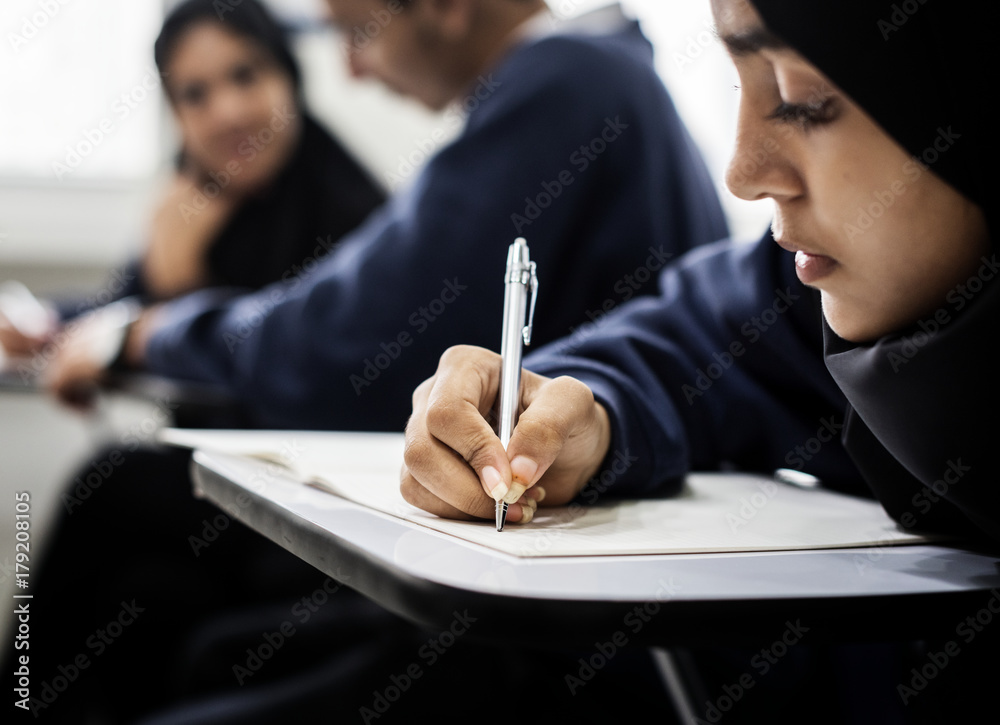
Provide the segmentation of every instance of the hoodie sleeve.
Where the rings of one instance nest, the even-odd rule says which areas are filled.
[[[611,415],[613,437],[605,472],[582,493],[586,501],[606,492],[618,496],[648,496],[676,492],[686,472],[732,467],[769,473],[779,468],[798,469],[819,477],[828,487],[856,492],[864,488],[838,440],[844,423],[845,400],[824,367],[818,293],[803,286],[795,277],[791,255],[778,248],[768,236],[754,245],[721,242],[689,253],[661,273],[661,295],[628,304],[587,328],[526,358],[525,367],[546,376],[570,375],[587,384]]]

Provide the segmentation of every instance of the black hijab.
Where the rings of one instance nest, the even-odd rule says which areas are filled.
[[[276,62],[291,78],[297,92],[301,87],[301,72],[288,44],[286,34],[278,22],[263,5],[255,0],[242,0],[238,3],[227,3],[216,0],[185,0],[170,11],[163,24],[154,46],[154,60],[161,75],[165,73],[175,45],[190,27],[206,22],[215,22],[232,32],[251,40],[267,51]]]
[[[1000,308],[999,264],[989,255],[964,288],[952,290],[937,309],[913,326],[869,344],[850,344],[824,325],[826,365],[849,401],[844,445],[887,510],[902,526],[1000,542],[1000,467],[996,443],[1000,430],[994,332]],[[997,233],[997,157],[1000,145],[988,126],[987,100],[992,94],[986,34],[992,30],[990,2],[969,0],[902,0],[894,4],[862,0],[751,0],[769,28],[821,70],[909,152],[985,212],[994,250]]]
[[[271,14],[257,0],[243,0],[239,4],[221,3],[211,0],[187,0],[173,9],[164,22],[153,51],[160,74],[164,74],[178,40],[193,26],[211,21],[251,41],[266,50],[293,83],[303,130],[290,160],[265,191],[250,198],[237,209],[208,249],[207,265],[211,284],[255,288],[311,268],[314,263],[330,252],[331,245],[362,222],[385,198],[384,192],[345,149],[305,111],[301,98],[301,74],[284,31]],[[184,164],[183,151],[177,158],[178,168]]]

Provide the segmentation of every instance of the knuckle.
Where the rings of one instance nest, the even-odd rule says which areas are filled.
[[[414,410],[419,409],[420,405],[428,398],[435,381],[435,377],[430,377],[422,382],[415,388],[411,398],[412,406]]]
[[[565,423],[559,418],[542,419],[533,418],[523,419],[518,424],[518,430],[522,437],[533,446],[543,449],[550,449],[560,447],[565,437]]]
[[[449,430],[454,424],[457,412],[455,403],[450,400],[439,397],[430,401],[425,414],[427,427],[430,432],[435,433],[443,432]]]
[[[554,386],[561,394],[572,397],[574,400],[593,401],[593,394],[590,388],[582,382],[570,376],[564,375],[552,380],[550,384]]]
[[[453,368],[477,366],[493,360],[498,355],[487,349],[475,346],[460,344],[448,348],[442,355],[439,362],[439,370],[443,368]]]
[[[576,415],[594,405],[595,401],[592,390],[584,383],[574,378],[567,376],[561,376],[552,380],[550,384],[555,392],[566,402],[566,411],[572,411],[572,415]]]
[[[402,475],[400,483],[400,494],[406,502],[412,505],[419,505],[419,494],[420,484],[410,475]]]
[[[464,345],[458,345],[448,348],[441,356],[439,362],[439,369],[445,367],[450,367],[461,364],[469,356],[470,351],[474,349],[472,346]]]
[[[435,447],[432,441],[426,436],[407,436],[405,440],[403,456],[405,467],[411,471],[417,471],[426,470],[430,466],[435,454]]]
[[[494,464],[490,442],[478,437],[472,438],[466,443],[467,461],[474,471],[480,471],[488,465]]]
[[[468,496],[462,500],[457,507],[466,514],[477,517],[485,517],[490,514],[485,509],[487,500],[490,502],[490,508],[494,505],[492,501],[486,497],[485,493],[481,493]]]
[[[493,461],[494,447],[499,441],[494,434],[476,428],[459,431],[452,431],[452,437],[449,444],[457,456],[464,460],[476,472]]]

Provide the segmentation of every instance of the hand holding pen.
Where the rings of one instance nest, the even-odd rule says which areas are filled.
[[[528,371],[521,371],[521,387],[506,387],[516,393],[508,404],[513,411],[522,410],[505,442],[486,420],[493,407],[501,408],[501,356],[492,351],[469,346],[455,346],[442,355],[436,374],[418,387],[413,396],[413,413],[408,421],[400,493],[409,503],[446,518],[497,520],[497,501],[508,502],[506,523],[528,523],[540,502],[554,506],[569,503],[598,470],[610,446],[610,423],[606,412],[584,384],[566,376],[552,380]],[[517,334],[521,335],[525,326],[523,312]]]

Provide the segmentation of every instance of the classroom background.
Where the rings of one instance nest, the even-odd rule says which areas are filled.
[[[19,279],[37,296],[72,293],[97,299],[115,282],[111,272],[142,247],[142,227],[171,168],[176,137],[152,58],[153,43],[170,0],[6,0],[0,15],[0,231],[0,282]],[[44,395],[0,390],[0,596],[9,596],[14,586],[14,492],[31,491],[32,546],[42,546],[65,483],[100,445],[115,440],[152,441],[157,429],[171,422],[171,403],[112,396],[90,417],[69,412]],[[425,160],[461,129],[454,108],[436,115],[372,82],[348,77],[340,38],[324,22],[323,0],[268,0],[267,4],[289,25],[304,72],[306,102],[389,192],[413,178]],[[736,237],[754,239],[768,225],[770,207],[739,201],[724,188],[723,178],[733,139],[738,96],[736,75],[713,33],[708,0],[622,0],[625,10],[640,20],[657,53],[657,67],[709,165]],[[605,0],[548,0],[557,21],[610,3]]]

